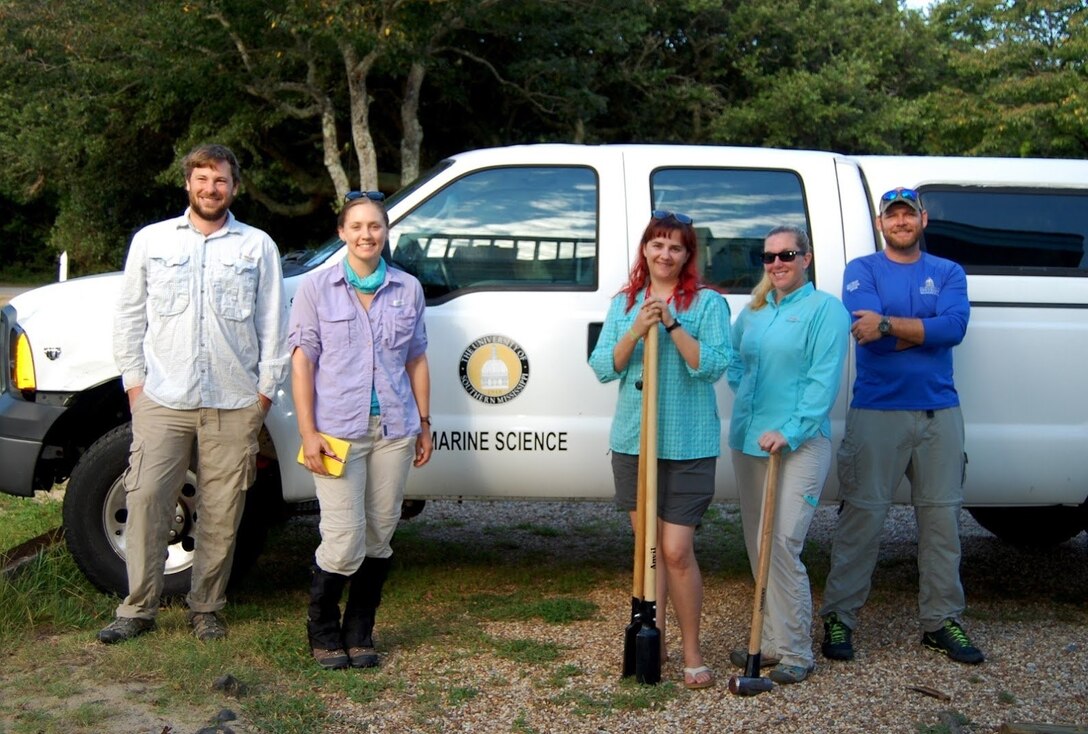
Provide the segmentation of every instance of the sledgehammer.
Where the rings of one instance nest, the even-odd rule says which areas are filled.
[[[776,492],[779,469],[779,452],[772,452],[769,457],[763,505],[758,559],[750,637],[744,675],[730,677],[727,690],[736,695],[750,696],[771,690],[774,684],[770,679],[761,677],[759,673],[761,665],[761,639],[766,590],[772,547],[772,540],[776,502]]]

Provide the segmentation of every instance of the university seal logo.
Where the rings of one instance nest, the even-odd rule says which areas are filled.
[[[529,364],[526,352],[514,341],[501,335],[487,335],[472,342],[462,353],[459,363],[459,379],[464,390],[476,400],[489,404],[500,404],[512,400],[522,392],[529,378]]]

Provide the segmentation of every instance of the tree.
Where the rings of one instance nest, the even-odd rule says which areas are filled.
[[[1088,154],[1088,76],[1088,8],[1083,2],[1066,0],[945,0],[932,8],[931,20],[951,54],[951,73],[943,86],[921,100],[921,106],[931,124],[930,145],[936,152],[1053,157],[1083,157]]]

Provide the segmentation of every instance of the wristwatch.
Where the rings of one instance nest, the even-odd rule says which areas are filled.
[[[891,323],[888,317],[885,316],[881,318],[878,326],[878,330],[881,335],[886,335],[890,334],[891,328]]]
[[[670,333],[682,325],[678,319],[674,319],[673,324],[665,328],[666,333]]]

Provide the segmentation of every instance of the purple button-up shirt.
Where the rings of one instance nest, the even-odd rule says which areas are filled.
[[[377,393],[382,419],[383,435],[387,438],[400,438],[421,433],[419,413],[405,365],[426,352],[427,339],[424,321],[425,299],[419,282],[409,274],[389,267],[385,280],[375,294],[369,310],[364,309],[344,274],[343,265],[339,263],[307,277],[295,295],[290,316],[289,349],[300,348],[314,365],[315,398],[314,409],[317,430],[342,438],[359,438],[366,435],[370,416],[372,387]]]

